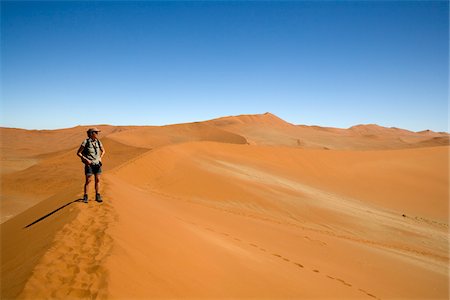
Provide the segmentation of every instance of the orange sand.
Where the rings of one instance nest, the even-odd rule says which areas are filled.
[[[156,127],[125,127],[101,126],[101,138],[107,150],[102,186],[105,202],[84,204],[76,201],[82,195],[83,167],[75,153],[84,136],[85,127],[48,131],[30,131],[2,128],[1,271],[1,298],[111,298],[115,299],[144,298],[342,298],[380,299],[393,298],[447,299],[449,295],[448,214],[448,164],[449,155],[448,134],[426,131],[417,133],[395,128],[385,128],[375,125],[363,125],[342,129],[292,125],[270,114],[220,118],[203,122]]]

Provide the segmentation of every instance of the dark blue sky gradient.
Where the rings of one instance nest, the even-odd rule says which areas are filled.
[[[157,125],[203,120],[228,115],[271,112],[292,123],[299,124],[345,127],[363,123],[372,123],[415,130],[431,129],[437,131],[448,131],[448,1],[404,1],[216,2],[81,2],[1,2],[2,126],[29,128],[63,128],[80,124]]]

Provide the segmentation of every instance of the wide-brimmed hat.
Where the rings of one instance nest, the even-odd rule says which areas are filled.
[[[101,132],[100,131],[98,128],[94,127],[93,128],[89,128],[87,131],[87,133],[97,132]]]

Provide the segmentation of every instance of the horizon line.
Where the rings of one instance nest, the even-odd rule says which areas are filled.
[[[0,124],[0,128],[9,129],[13,129],[33,131],[46,131],[61,130],[70,129],[78,127],[101,126],[124,127],[160,127],[178,125],[186,124],[201,123],[215,120],[225,118],[237,117],[250,116],[255,116],[272,115],[281,120],[294,126],[300,126],[315,127],[347,130],[359,126],[377,126],[382,127],[388,129],[395,129],[404,130],[416,133],[431,131],[436,133],[449,134],[449,131],[435,131],[428,128],[426,129],[416,131],[409,129],[396,126],[386,126],[375,123],[362,123],[356,124],[346,128],[344,127],[338,127],[314,124],[298,124],[292,123],[270,112],[264,112],[266,113],[243,114],[222,116],[198,121],[189,121],[177,123],[161,124],[156,125],[154,124],[111,124],[105,123],[93,124],[95,123],[87,124],[79,124],[67,127],[41,128],[18,127],[14,126],[7,126]]]

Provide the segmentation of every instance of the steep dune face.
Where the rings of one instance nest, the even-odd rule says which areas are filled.
[[[442,146],[446,146],[450,144],[450,140],[449,136],[436,136],[438,137],[433,137],[429,139],[420,141],[415,144],[419,147],[425,147]]]
[[[110,138],[125,144],[133,146],[148,148],[150,149],[172,144],[175,144],[192,141],[213,141],[225,143],[240,144],[246,144],[247,142],[245,138],[237,134],[233,133],[205,124],[199,122],[176,125],[170,125],[158,127],[154,126],[129,128],[128,130],[121,130],[109,136]]]
[[[381,151],[337,151],[313,150],[282,147],[244,146],[210,143],[190,143],[179,146],[169,146],[146,153],[145,161],[134,162],[124,166],[122,171],[126,178],[131,178],[133,184],[146,184],[157,190],[165,191],[186,197],[192,194],[212,192],[216,197],[229,197],[225,194],[217,193],[218,188],[203,185],[213,173],[218,181],[235,185],[236,178],[226,176],[232,169],[237,174],[244,173],[247,168],[251,178],[252,169],[256,179],[260,169],[262,173],[261,177],[268,177],[271,173],[285,176],[280,181],[301,182],[348,197],[362,200],[403,213],[441,220],[447,220],[447,211],[448,147],[440,147],[420,149]],[[274,177],[257,188],[264,189],[279,181]],[[195,174],[196,181],[188,181],[185,174]],[[245,191],[238,190],[236,194],[245,194]],[[138,176],[131,176],[136,169]],[[249,191],[249,186],[245,184],[245,190]],[[431,205],[424,207],[424,201]],[[230,191],[229,187],[222,190]],[[435,178],[442,178],[438,182]]]
[[[386,135],[395,136],[404,135],[408,135],[412,136],[417,134],[414,132],[402,129],[396,128],[388,128],[384,127],[374,124],[368,124],[366,125],[356,125],[349,128],[348,131],[361,135],[383,135],[388,136]]]
[[[55,235],[64,225],[69,224],[75,218],[79,211],[75,201],[79,198],[80,184],[71,186],[23,211],[20,211],[11,218],[0,224],[1,234],[1,299],[15,299],[22,290],[25,284],[33,273],[33,270],[40,261],[45,252],[51,247]],[[53,257],[53,263],[57,263],[60,257]],[[41,282],[41,286],[48,286],[45,280]],[[36,299],[36,295],[30,298]]]
[[[256,124],[261,125],[265,125],[271,127],[288,127],[293,124],[287,122],[273,114],[267,112],[267,113],[256,115],[243,115],[223,117],[211,120],[206,122],[213,124],[217,126],[229,126],[233,125],[235,126],[250,125],[254,125]]]
[[[2,235],[1,298],[97,298],[149,298],[153,297],[260,298],[448,298],[448,177],[449,157],[448,134],[428,132],[417,133],[374,125],[361,125],[346,129],[292,125],[269,113],[262,115],[245,115],[202,122],[164,126],[104,126],[100,137],[106,149],[102,190],[106,202],[84,204],[76,201],[82,192],[83,166],[75,154],[85,135],[85,127],[49,132],[2,129],[8,143],[2,143]]]
[[[263,145],[275,145],[300,146],[301,132],[293,125],[285,121],[270,113],[266,113],[261,115],[243,115],[220,118],[204,122],[207,124],[244,136],[250,144]],[[307,142],[309,143],[305,146],[317,148],[323,146]]]

